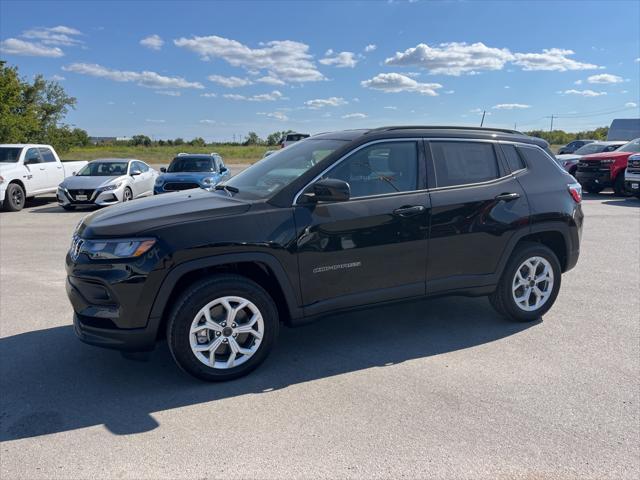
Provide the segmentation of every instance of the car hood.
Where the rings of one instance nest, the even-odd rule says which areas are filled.
[[[71,176],[64,179],[60,186],[67,189],[94,189],[115,183],[118,181],[124,180],[128,177],[125,175],[123,176],[111,176],[107,177],[103,176]]]
[[[555,156],[559,160],[564,161],[579,160],[582,156],[583,155],[569,154],[562,154],[558,155]]]
[[[167,173],[162,173],[160,176],[161,179],[166,182],[198,182],[205,178],[216,176],[216,172],[169,172]]]
[[[596,160],[600,160],[609,158],[618,159],[623,159],[633,154],[633,152],[625,152],[614,151],[610,152],[605,152],[594,154],[584,156],[580,159],[584,161]]]
[[[169,193],[140,199],[130,202],[114,205],[102,210],[97,211],[85,217],[78,231],[80,235],[86,238],[92,238],[132,236],[138,236],[152,229],[168,225],[243,213],[249,209],[251,204],[228,196],[220,192],[212,192],[201,189],[195,189],[186,191]]]

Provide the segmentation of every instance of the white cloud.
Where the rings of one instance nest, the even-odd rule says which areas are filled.
[[[203,119],[199,121],[199,123],[204,124],[215,124],[216,122],[215,120],[207,119]]]
[[[340,118],[345,119],[360,119],[367,118],[367,115],[363,113],[352,113],[344,115]]]
[[[256,82],[279,86],[284,85],[285,85],[285,82],[277,78],[270,76],[265,76],[259,78],[255,80]]]
[[[48,47],[44,45],[13,38],[9,38],[0,42],[0,53],[10,55],[33,56],[57,58],[57,57],[61,57],[65,54],[59,47]]]
[[[531,106],[526,104],[512,103],[509,103],[505,104],[498,104],[492,107],[493,109],[502,110],[524,109],[530,108]]]
[[[576,53],[571,50],[555,48],[543,49],[542,53],[514,53],[515,60],[513,63],[522,67],[526,71],[560,71],[597,69],[602,67],[592,64],[579,62],[568,57]]]
[[[579,79],[580,80],[577,80],[573,83],[576,85],[581,85],[583,84],[583,80]]]
[[[591,84],[613,84],[625,82],[622,77],[610,74],[598,74],[596,75],[592,75],[587,78],[587,82]]]
[[[492,115],[492,113],[488,111],[485,112],[483,109],[479,108],[475,108],[471,110],[468,112],[475,114],[481,114],[485,113],[486,116]]]
[[[348,103],[344,98],[340,97],[330,97],[325,99],[317,99],[309,100],[303,103],[309,108],[312,109],[317,109],[329,106],[334,107],[345,105]]]
[[[627,102],[625,105],[625,107],[629,108],[633,108],[638,107],[638,104],[634,102]]]
[[[145,122],[150,123],[157,123],[159,124],[167,122],[163,119],[145,119]]]
[[[66,80],[65,77],[64,77],[60,75],[54,74],[51,78],[51,80],[59,82],[62,81]]]
[[[207,78],[211,81],[225,87],[230,88],[235,88],[250,85],[254,82],[246,78],[235,77],[235,76],[226,77],[218,75],[211,75]]]
[[[132,82],[144,87],[153,88],[188,88],[203,89],[204,87],[201,83],[188,81],[181,77],[172,77],[164,76],[152,71],[144,71],[140,72],[115,70],[96,64],[74,63],[63,68],[64,71],[72,72],[80,74],[103,78],[119,82]]]
[[[558,71],[596,69],[602,68],[593,64],[579,62],[567,57],[574,55],[574,51],[559,48],[543,49],[541,53],[512,53],[509,49],[490,47],[480,42],[471,44],[463,42],[450,42],[433,46],[423,43],[399,53],[385,60],[386,65],[409,66],[418,66],[426,69],[432,74],[454,75],[475,74],[484,71],[502,70],[507,63],[513,63],[520,66],[527,71],[541,70]]]
[[[46,28],[34,28],[23,32],[22,37],[33,40],[36,40],[46,45],[63,46],[75,46],[83,44],[83,42],[75,37],[83,35],[80,31],[66,26],[56,26],[58,27]]]
[[[164,42],[160,36],[155,34],[149,36],[142,39],[139,43],[143,46],[150,49],[157,51],[161,49],[164,44]]]
[[[276,111],[274,112],[257,112],[257,115],[260,115],[275,119],[281,121],[287,121],[290,119],[289,118],[286,114],[281,111]]]
[[[365,52],[367,53],[375,51],[377,48],[378,47],[374,44],[368,44],[364,49]]]
[[[505,89],[510,89],[511,87],[509,85],[505,85],[504,88]]]
[[[358,62],[354,53],[345,51],[333,55],[333,53],[330,49],[326,54],[325,58],[319,60],[319,63],[326,65],[331,65],[335,66],[339,68],[351,68],[355,67]]]
[[[397,110],[397,107],[395,106],[386,106],[382,108],[385,108],[383,109],[393,110]]]
[[[275,90],[270,93],[248,96],[236,94],[224,94],[223,97],[228,99],[235,100],[253,101],[257,102],[270,101],[275,101],[284,98],[281,92]]]
[[[458,76],[464,74],[469,74],[485,70],[501,70],[506,62],[512,60],[513,56],[509,50],[489,47],[480,42],[472,44],[453,42],[439,44],[438,46],[432,47],[424,43],[419,44],[415,47],[407,49],[403,52],[398,52],[392,57],[386,59],[384,64],[402,66],[419,66],[428,70],[433,74],[441,74]]]
[[[308,52],[309,46],[303,43],[288,40],[280,41],[272,41],[253,49],[235,40],[213,35],[204,37],[180,38],[173,41],[175,45],[192,51],[200,55],[203,60],[210,60],[214,58],[221,58],[233,66],[244,68],[251,73],[258,74],[262,71],[267,71],[267,76],[286,82],[308,82],[325,80],[324,75],[318,71],[312,57]]]
[[[636,63],[640,62],[640,57],[637,57],[635,60]]]
[[[438,96],[436,90],[442,88],[442,85],[435,83],[422,83],[406,76],[396,73],[381,73],[371,79],[360,82],[362,87],[380,90],[388,93],[409,92],[414,92],[430,96]]]
[[[588,89],[583,90],[569,89],[570,90],[561,91],[557,93],[568,95],[578,95],[586,97],[594,97],[607,95],[607,93],[605,92],[598,92]]]
[[[168,96],[179,97],[181,96],[181,92],[177,91],[165,90],[158,90],[154,93]]]
[[[443,92],[443,93],[448,95],[456,93],[455,92],[455,90],[447,90]]]
[[[216,98],[217,96],[217,94],[215,93],[204,93],[200,95],[201,97],[210,98]]]

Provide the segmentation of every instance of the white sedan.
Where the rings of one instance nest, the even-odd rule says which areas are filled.
[[[57,193],[58,204],[67,210],[72,210],[79,206],[106,206],[135,199],[141,197],[153,195],[153,188],[158,172],[142,161],[135,159],[99,159],[89,163],[73,176],[65,178],[58,188]]]

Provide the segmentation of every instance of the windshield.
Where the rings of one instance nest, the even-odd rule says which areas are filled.
[[[241,194],[245,194],[250,197],[258,199],[265,198],[274,194],[292,182],[333,152],[348,142],[340,140],[316,139],[307,139],[296,143],[265,158],[229,180],[226,185],[237,188]]]
[[[14,163],[18,161],[22,148],[18,147],[0,147],[0,163]]]
[[[623,146],[616,151],[623,152],[631,152],[636,153],[640,152],[640,138],[633,140]]]
[[[172,173],[179,172],[209,172],[214,171],[213,158],[207,158],[181,157],[176,157],[171,163],[167,171]]]
[[[620,145],[602,144],[589,144],[585,145],[574,152],[577,155],[586,155],[604,152],[608,152],[616,150]]]
[[[127,171],[128,162],[91,162],[81,169],[77,174],[77,176],[117,176],[126,175]]]

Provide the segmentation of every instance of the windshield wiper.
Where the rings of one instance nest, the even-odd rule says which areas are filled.
[[[215,190],[223,190],[230,196],[232,196],[231,192],[235,193],[239,193],[239,189],[235,187],[226,185],[224,184],[219,184],[215,186]]]

